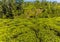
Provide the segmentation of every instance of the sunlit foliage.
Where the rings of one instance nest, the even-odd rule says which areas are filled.
[[[37,0],[33,2],[26,2],[23,0],[17,0],[19,1],[15,0],[3,0],[1,1],[0,2],[0,42],[60,42],[60,3],[56,2],[49,2],[45,0],[43,0],[41,1]]]

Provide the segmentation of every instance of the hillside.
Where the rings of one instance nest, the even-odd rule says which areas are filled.
[[[44,0],[38,1],[40,0],[36,0],[32,2],[24,2],[24,0],[20,0],[16,1],[17,0],[4,0],[0,1],[0,42],[60,42],[60,3],[56,2],[57,1],[51,2]]]

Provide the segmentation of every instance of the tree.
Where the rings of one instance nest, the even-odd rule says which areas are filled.
[[[24,0],[17,0],[17,5],[18,15],[24,14],[23,13],[23,8],[22,4],[24,3]]]

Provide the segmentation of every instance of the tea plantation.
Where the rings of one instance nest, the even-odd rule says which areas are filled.
[[[60,2],[58,2],[55,0],[53,2],[48,0],[32,0],[32,2],[28,0],[29,1],[21,0],[0,0],[0,42],[60,42]]]
[[[58,17],[53,17],[55,18],[34,18],[36,19],[32,18],[26,19],[21,18],[15,19],[0,19],[0,42],[60,42],[60,17],[56,18]]]

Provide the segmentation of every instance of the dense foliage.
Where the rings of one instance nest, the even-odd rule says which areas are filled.
[[[3,0],[1,1],[0,2],[0,42],[60,42],[60,3],[56,2],[49,2],[45,0],[40,0],[42,1],[37,0],[32,2],[26,2],[23,0],[17,0],[19,1],[15,0]]]
[[[38,0],[37,0],[33,2],[24,2],[24,0],[20,0],[16,1],[14,0],[10,0],[6,1],[4,0],[0,2],[0,18],[11,18],[11,19],[19,17],[27,18],[31,18],[35,17],[44,18],[55,17],[59,17],[60,16],[59,12],[60,14],[60,3],[54,2],[49,2],[45,0],[40,1]]]
[[[41,19],[43,18],[33,19],[24,19],[20,18],[16,19],[3,19],[5,20],[1,19],[0,20],[0,42],[60,42],[60,17],[58,18],[45,18]],[[19,21],[18,22],[18,20],[19,20]]]

